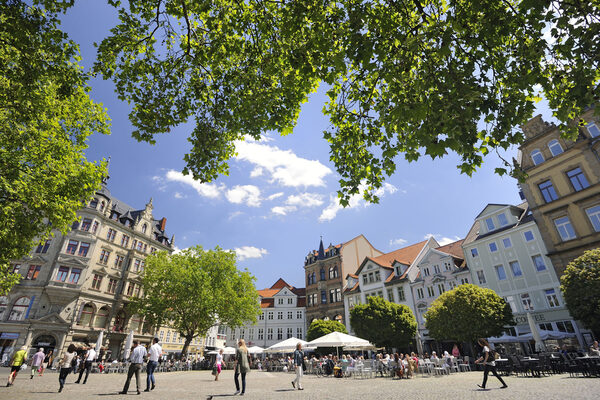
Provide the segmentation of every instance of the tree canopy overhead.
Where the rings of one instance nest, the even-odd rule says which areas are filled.
[[[331,147],[330,157],[341,177],[339,194],[343,205],[364,186],[367,200],[378,201],[372,194],[395,169],[398,155],[412,162],[425,155],[435,158],[454,151],[461,157],[460,172],[472,174],[488,152],[520,143],[524,139],[518,127],[531,117],[539,95],[547,99],[566,134],[575,135],[575,126],[567,123],[596,101],[600,71],[600,5],[596,2],[536,0],[411,0],[271,1],[109,0],[119,11],[120,22],[100,44],[96,70],[115,82],[120,98],[133,104],[130,119],[135,127],[134,138],[149,142],[187,120],[196,121],[189,138],[193,149],[185,156],[187,173],[204,182],[228,172],[227,162],[235,153],[234,142],[248,135],[258,139],[265,131],[292,132],[302,104],[322,84],[326,84],[329,101],[323,109],[331,123],[324,135]]]
[[[377,296],[372,296],[368,298],[368,304],[361,304],[354,306],[350,312],[350,321],[353,329],[357,336],[368,340],[379,347],[385,347],[389,349],[406,345],[414,338],[417,331],[417,322],[413,313],[407,305],[395,304]]]
[[[87,75],[78,64],[79,48],[58,28],[59,20],[57,13],[71,2],[32,2],[46,4],[45,9],[16,0],[0,2],[0,222],[0,295],[5,294],[18,280],[18,276],[11,273],[8,263],[25,255],[41,240],[48,238],[54,229],[66,232],[76,217],[76,213],[100,186],[106,165],[87,162],[85,156],[86,140],[94,132],[109,133],[108,118],[102,106],[93,102],[88,95]]]
[[[204,250],[200,245],[172,255],[162,252],[147,257],[146,264],[142,277],[142,296],[134,299],[129,306],[132,312],[143,316],[151,326],[169,326],[176,330],[185,340],[182,354],[186,353],[190,342],[196,337],[203,337],[209,329],[217,324],[225,325],[233,328],[255,322],[259,312],[259,297],[254,285],[255,278],[247,271],[241,271],[237,269],[235,252],[216,249]]]

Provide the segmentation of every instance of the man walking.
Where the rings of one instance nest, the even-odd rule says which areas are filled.
[[[146,348],[143,346],[139,346],[139,342],[135,339],[133,342],[133,349],[130,358],[131,363],[129,367],[127,378],[123,390],[118,394],[127,394],[131,379],[135,373],[136,379],[137,394],[141,394],[140,389],[140,385],[142,364],[147,354]]]
[[[97,352],[95,350],[94,346],[87,349],[87,351],[84,357],[84,363],[83,367],[79,371],[79,376],[75,383],[80,383],[82,376],[85,371],[85,376],[83,384],[86,384],[88,377],[92,367],[92,364],[95,360],[97,356]]]
[[[8,387],[13,385],[14,381],[20,370],[22,365],[25,361],[26,357],[27,346],[22,346],[19,351],[15,352],[12,358],[11,363],[11,371],[9,376],[8,381],[6,386]]]
[[[296,374],[296,379],[291,382],[293,387],[299,390],[303,390],[301,383],[301,379],[303,375],[304,352],[302,350],[302,343],[298,342],[293,356]]]
[[[31,369],[31,375],[30,379],[34,379],[33,378],[35,374],[41,367],[43,361],[45,357],[45,353],[43,352],[43,348],[39,348],[37,354],[36,352],[32,358]]]
[[[162,349],[158,342],[158,338],[154,338],[153,343],[150,348],[149,353],[149,359],[147,365],[147,383],[146,387],[145,392],[149,392],[150,390],[154,390],[155,386],[154,370],[155,370],[158,364],[158,361],[162,354]]]

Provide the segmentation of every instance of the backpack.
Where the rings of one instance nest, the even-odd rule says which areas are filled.
[[[77,364],[78,355],[76,354],[75,354],[72,359],[71,362],[71,368],[76,368]]]

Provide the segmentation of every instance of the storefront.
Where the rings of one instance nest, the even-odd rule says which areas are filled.
[[[8,359],[14,351],[15,344],[19,337],[19,333],[7,332],[2,332],[0,335],[0,362],[2,365],[6,362],[11,361]]]

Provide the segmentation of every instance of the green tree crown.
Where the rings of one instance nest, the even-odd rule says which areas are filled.
[[[330,320],[314,320],[310,325],[307,332],[307,341],[311,341],[323,336],[332,332],[337,332],[348,333],[345,325],[338,321]]]

